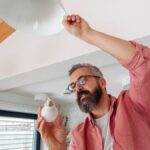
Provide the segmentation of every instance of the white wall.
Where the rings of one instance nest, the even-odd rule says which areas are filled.
[[[20,112],[32,113],[36,114],[37,113],[38,103],[35,103],[31,97],[27,97],[25,96],[19,95],[9,92],[1,92],[0,95],[0,109],[3,110],[15,111]]]

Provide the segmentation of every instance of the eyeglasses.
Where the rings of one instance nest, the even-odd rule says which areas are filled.
[[[78,81],[73,82],[68,85],[67,90],[71,93],[75,91],[76,84],[81,85],[85,85],[87,80],[87,78],[91,77],[98,78],[102,78],[100,76],[92,75],[84,75],[80,76],[77,80]]]

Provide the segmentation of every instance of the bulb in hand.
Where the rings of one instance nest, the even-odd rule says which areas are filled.
[[[45,122],[53,122],[56,118],[58,114],[58,111],[53,101],[52,101],[49,97],[44,105],[44,107],[43,107],[41,112],[41,116],[45,118],[44,119],[47,121]]]

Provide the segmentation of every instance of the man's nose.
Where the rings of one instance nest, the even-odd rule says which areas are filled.
[[[76,97],[78,97],[78,93],[82,91],[84,87],[83,86],[78,84],[79,85],[76,85],[74,93]]]
[[[83,90],[84,86],[83,88],[83,85],[79,84],[76,84],[75,91],[79,92],[79,91]]]

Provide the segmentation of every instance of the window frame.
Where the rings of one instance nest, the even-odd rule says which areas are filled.
[[[32,119],[36,120],[37,119],[37,115],[36,114],[28,113],[20,112],[12,111],[0,110],[0,116],[7,117],[17,118],[15,117],[19,118],[26,119]],[[35,146],[35,150],[40,150],[40,142],[41,140],[39,132],[36,130],[35,131],[35,138],[34,142]]]

